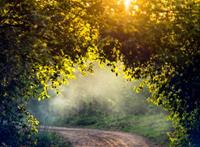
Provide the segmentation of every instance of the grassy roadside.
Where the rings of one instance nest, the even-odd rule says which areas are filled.
[[[40,132],[39,132],[37,136],[37,144],[32,146],[33,147],[72,147],[71,143],[68,140],[67,142],[65,138],[65,140],[61,137],[55,133],[44,131]]]

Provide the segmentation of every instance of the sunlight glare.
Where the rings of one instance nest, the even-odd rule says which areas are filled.
[[[130,6],[131,2],[131,0],[125,0],[124,2],[126,10],[128,10]]]

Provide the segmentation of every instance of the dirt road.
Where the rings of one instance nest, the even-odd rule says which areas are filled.
[[[159,146],[154,144],[150,142],[146,139],[140,136],[127,133],[118,132],[112,131],[105,131],[94,129],[86,129],[74,128],[54,127],[48,127],[44,126],[46,127],[41,127],[41,130],[46,130],[51,132],[55,132],[67,139],[72,143],[74,147],[161,147]]]

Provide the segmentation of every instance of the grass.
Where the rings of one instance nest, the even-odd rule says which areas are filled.
[[[39,132],[37,137],[38,139],[37,144],[32,147],[72,147],[71,143],[68,140],[67,142],[65,138],[65,140],[61,137],[55,133],[49,132]]]

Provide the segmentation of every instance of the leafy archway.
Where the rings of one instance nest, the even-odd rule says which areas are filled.
[[[26,111],[26,101],[31,97],[37,97],[42,100],[47,97],[47,89],[52,88],[56,89],[60,85],[65,84],[69,78],[73,78],[74,69],[78,68],[82,72],[91,72],[94,60],[100,64],[104,63],[112,67],[112,71],[117,73],[118,68],[116,63],[119,61],[123,63],[123,70],[129,80],[141,78],[146,79],[140,87],[147,85],[152,93],[152,97],[148,99],[155,104],[160,105],[170,113],[169,119],[173,122],[175,131],[170,134],[171,142],[172,146],[190,146],[193,144],[199,144],[198,140],[200,132],[199,117],[199,69],[200,51],[199,53],[200,23],[200,4],[199,0],[186,0],[182,1],[174,0],[170,1],[162,0],[156,0],[150,1],[142,0],[132,1],[129,9],[125,9],[122,1],[113,0],[109,2],[105,0],[67,0],[63,1],[59,0],[24,0],[20,1],[2,0],[0,3],[0,60],[0,76],[0,97],[1,95],[0,108],[1,112],[0,119],[0,129],[2,130],[0,135],[7,133],[8,142],[5,137],[0,140],[1,143],[11,142],[12,138],[8,138],[15,132],[15,137],[24,136],[31,139],[30,133],[37,131],[35,127],[37,123],[33,116]],[[14,143],[15,144],[25,141],[20,140]]]

